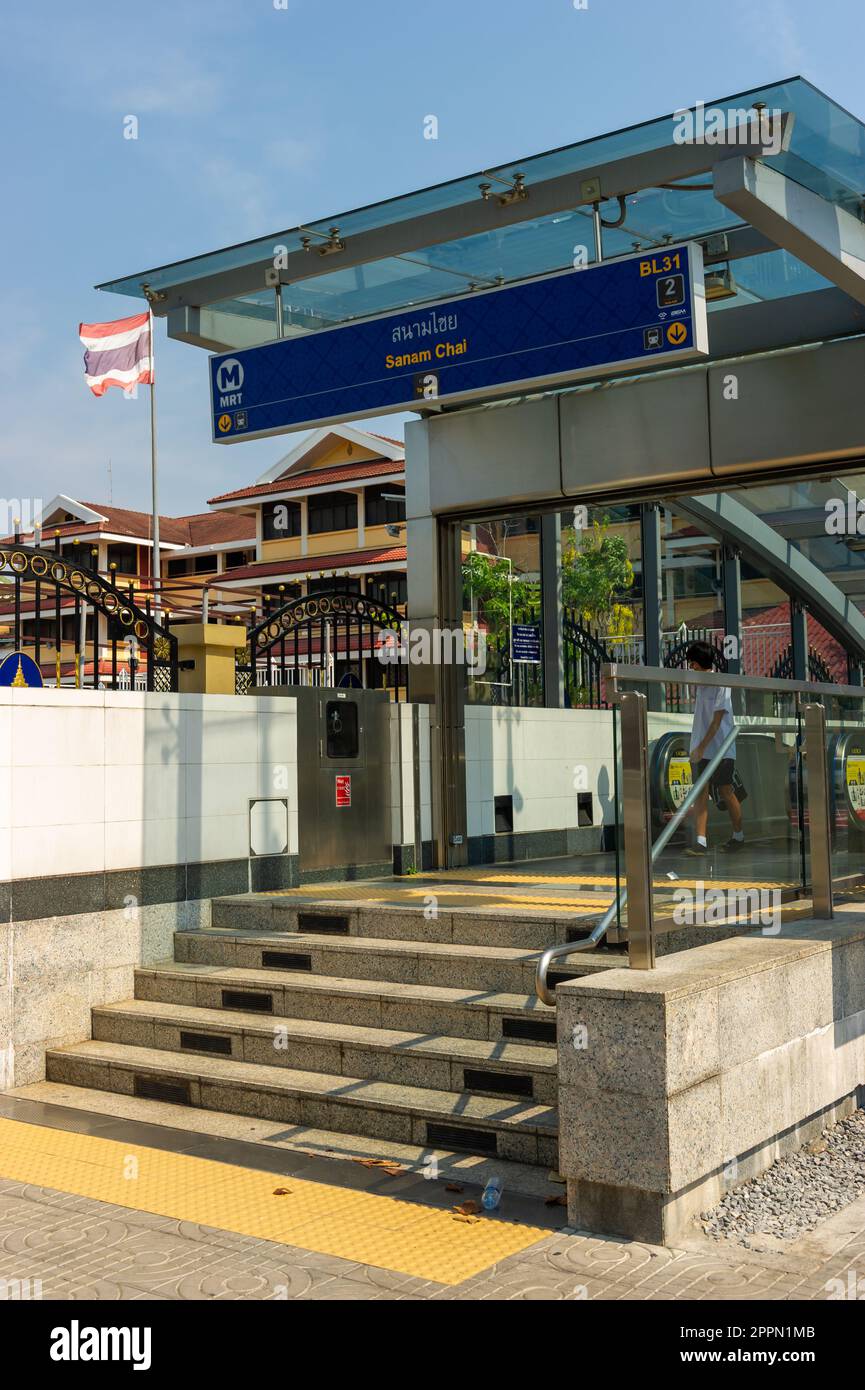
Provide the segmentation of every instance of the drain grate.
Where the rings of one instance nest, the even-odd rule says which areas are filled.
[[[266,1013],[273,1013],[273,998],[271,994],[257,992],[222,989],[222,1007],[228,1009],[235,1009]]]
[[[497,1133],[493,1132],[427,1122],[427,1144],[433,1147],[497,1156]]]
[[[463,1086],[465,1090],[486,1092],[498,1095],[533,1098],[533,1079],[531,1075],[511,1074],[501,1072],[466,1068],[464,1072]]]
[[[268,950],[263,950],[261,958],[261,965],[265,968],[281,968],[293,971],[312,971],[312,960],[311,955],[307,954]]]
[[[556,1024],[554,1020],[547,1021],[526,1017],[504,1018],[502,1024],[502,1034],[503,1038],[550,1043],[556,1043]]]
[[[189,1082],[175,1079],[168,1081],[159,1077],[135,1074],[133,1093],[135,1097],[184,1105],[191,1105]]]
[[[180,1042],[181,1048],[207,1052],[231,1056],[231,1037],[227,1036],[208,1033],[202,1033],[180,1030]]]
[[[308,933],[334,935],[349,935],[349,917],[340,915],[298,912],[298,931]]]

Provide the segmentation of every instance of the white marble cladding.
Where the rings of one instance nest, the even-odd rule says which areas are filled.
[[[465,734],[467,826],[469,836],[495,834],[495,796],[512,794],[514,833],[578,827],[578,787],[591,793],[594,826],[614,821],[613,792],[613,735],[611,711],[594,710],[559,710],[532,708],[495,708],[467,705],[465,711]]]
[[[0,690],[0,881],[248,857],[250,850],[250,801],[260,798],[288,799],[288,851],[298,853],[296,704],[292,701],[250,697],[7,688]]]
[[[393,844],[413,844],[415,839],[414,812],[415,789],[414,784],[413,706],[408,704],[393,704],[390,711],[391,719],[390,759],[391,765],[391,813]],[[432,838],[430,735],[429,708],[421,704],[418,708],[418,724],[421,839],[426,842]]]

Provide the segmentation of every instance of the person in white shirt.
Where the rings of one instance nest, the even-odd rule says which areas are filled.
[[[695,782],[735,727],[730,687],[697,686],[689,756]],[[742,810],[733,785],[735,765],[735,740],[710,778],[710,784],[719,794],[731,819],[732,837],[720,848],[726,853],[736,852],[743,849]],[[689,855],[701,857],[708,853],[707,836],[709,789],[708,785],[697,799],[694,811],[697,843],[685,851]],[[706,672],[713,670],[715,652],[709,643],[696,641],[689,646],[687,656],[689,669]]]

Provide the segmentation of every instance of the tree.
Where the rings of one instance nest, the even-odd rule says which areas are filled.
[[[578,537],[574,529],[564,530],[562,540],[562,571],[563,603],[566,609],[576,609],[584,621],[602,629],[605,635],[620,637],[632,633],[634,625],[633,609],[618,599],[626,596],[633,586],[634,574],[625,538],[610,534],[610,519],[605,517],[603,522],[594,522],[591,530]]]

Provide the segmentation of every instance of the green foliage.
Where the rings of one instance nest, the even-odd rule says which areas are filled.
[[[468,609],[473,596],[477,609],[478,619],[487,623],[491,631],[507,630],[511,617],[517,622],[527,619],[532,609],[538,607],[540,600],[540,585],[513,574],[511,566],[498,557],[474,551],[466,556],[463,563],[464,605]]]
[[[573,528],[562,532],[562,569],[563,601],[565,608],[577,610],[585,622],[595,625],[611,636],[625,636],[632,632],[634,626],[633,609],[618,600],[626,596],[633,586],[634,574],[625,538],[611,534],[609,521],[606,517],[603,522],[594,522],[591,530],[583,533],[579,539]]]

